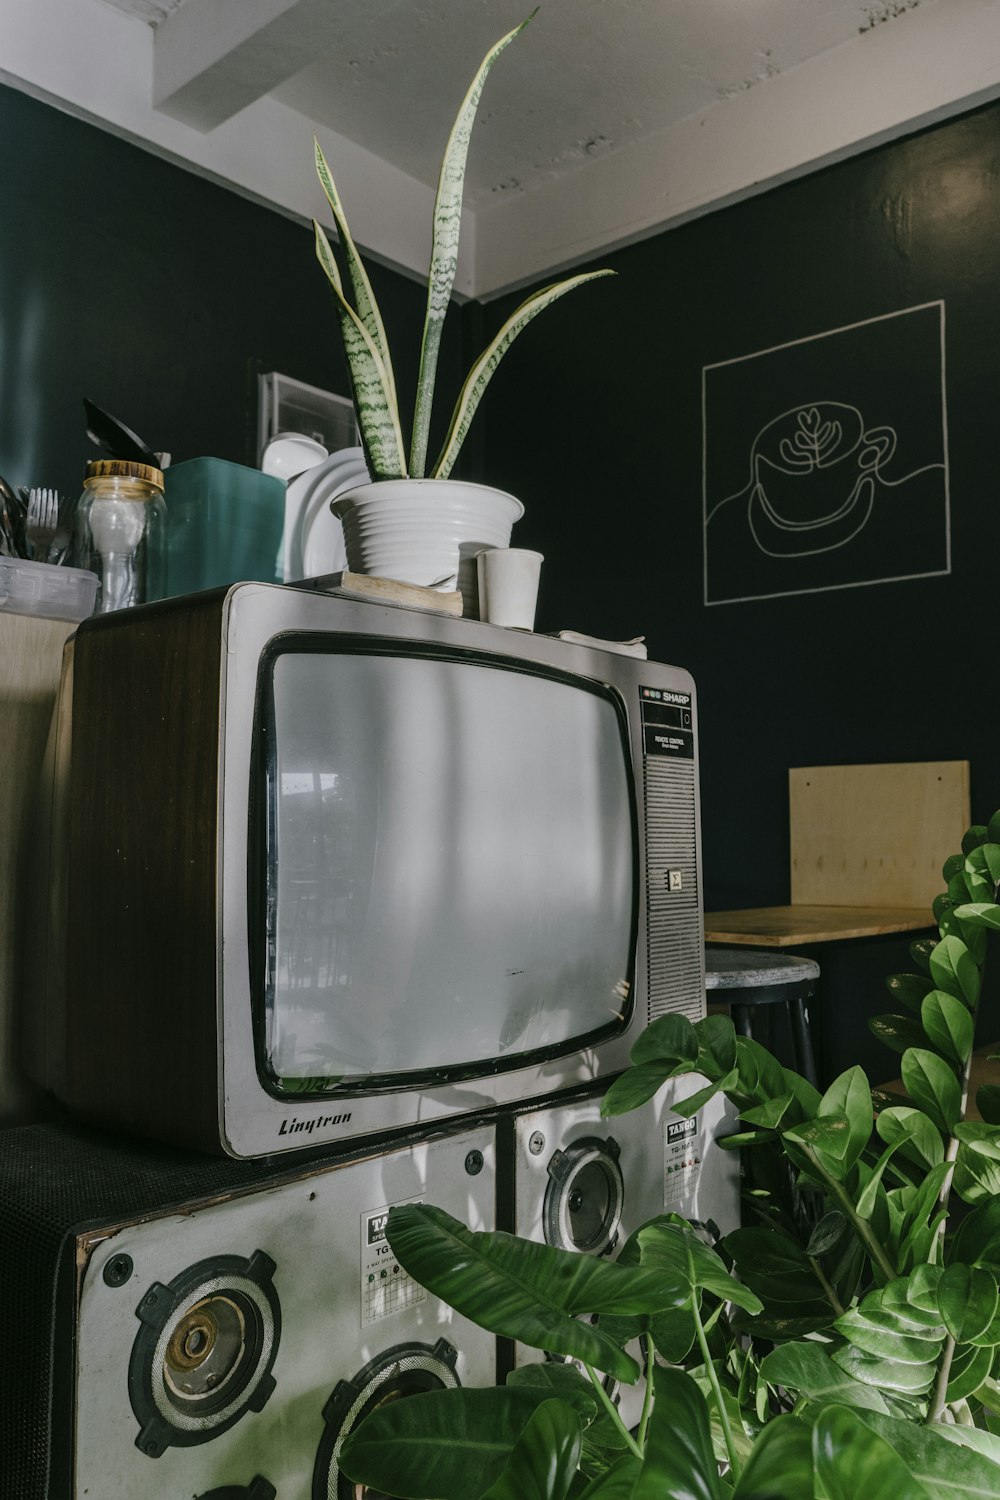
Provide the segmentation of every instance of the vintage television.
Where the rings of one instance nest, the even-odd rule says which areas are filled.
[[[593,646],[317,590],[247,583],[100,617],[83,623],[68,644],[56,721],[51,834],[38,845],[51,853],[49,939],[34,946],[42,992],[29,1004],[29,1069],[78,1117],[151,1137],[244,1158],[338,1143],[549,1094],[618,1071],[648,1020],[675,1010],[697,1020],[704,1006],[695,689],[687,672]]]

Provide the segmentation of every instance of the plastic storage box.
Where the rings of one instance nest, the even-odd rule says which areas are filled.
[[[98,584],[98,576],[89,570],[0,556],[0,608],[12,613],[35,615],[60,620],[80,621],[91,615],[94,608]]]
[[[166,527],[165,543],[164,596],[172,596],[246,580],[275,582],[284,526],[285,482],[260,470],[205,456],[173,465],[165,471]]]

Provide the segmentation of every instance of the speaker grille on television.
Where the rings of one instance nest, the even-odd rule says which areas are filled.
[[[696,839],[696,783],[694,761],[646,757],[646,807],[647,917],[649,1021],[669,1012],[680,1012],[696,1022],[704,1013],[704,992],[702,926],[700,919]]]

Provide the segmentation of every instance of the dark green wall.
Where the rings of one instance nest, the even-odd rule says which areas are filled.
[[[1000,803],[1000,755],[991,703],[991,615],[997,589],[1000,519],[997,430],[1000,407],[1000,108],[994,106],[697,220],[602,259],[619,274],[572,293],[529,330],[495,378],[486,416],[486,469],[490,479],[519,493],[528,507],[514,540],[545,552],[540,628],[574,627],[615,638],[646,633],[651,655],[689,667],[700,689],[705,843],[709,906],[749,905],[787,900],[787,769],[796,765],[969,757],[975,816],[988,816]],[[703,601],[702,366],[939,299],[946,303],[952,574],[708,607]],[[895,399],[910,377],[906,369],[881,372]],[[517,299],[510,297],[487,308],[497,323]]]
[[[0,88],[4,167],[0,237],[0,472],[13,483],[51,484],[73,493],[82,481],[84,462],[96,454],[85,433],[82,398],[87,395],[177,461],[203,455],[254,463],[256,439],[256,375],[272,369],[336,393],[350,394],[331,295],[314,255],[311,229],[16,91]],[[370,267],[390,335],[404,403],[415,376],[425,296],[419,283],[389,269]],[[447,327],[441,377],[450,394],[459,384],[460,317]]]
[[[575,628],[618,639],[645,632],[651,656],[689,667],[699,687],[707,909],[782,903],[788,899],[787,770],[801,765],[969,758],[974,816],[984,821],[1000,804],[1000,753],[993,659],[1000,548],[1000,108],[991,106],[600,258],[619,275],[571,294],[528,331],[495,379],[486,407],[486,474],[522,497],[528,509],[513,538],[546,554],[538,628]],[[706,607],[703,601],[702,367],[939,299],[945,302],[952,559],[951,575]],[[826,1058],[847,1064],[858,1047],[858,1012],[886,1009],[881,976],[906,958],[904,947],[856,949],[840,965],[847,989],[826,1012]],[[898,405],[912,372],[888,367],[873,376]],[[518,300],[512,296],[487,307],[496,324]],[[881,1051],[870,1065],[884,1077],[895,1063]]]

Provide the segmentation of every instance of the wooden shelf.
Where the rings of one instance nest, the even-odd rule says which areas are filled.
[[[705,913],[705,943],[781,948],[931,929],[935,925],[931,912],[925,907],[817,906],[795,905]]]

